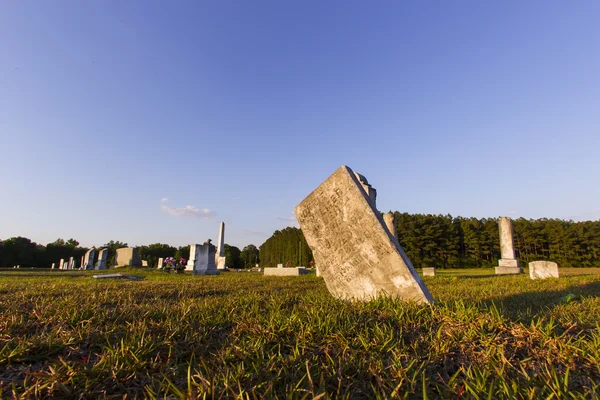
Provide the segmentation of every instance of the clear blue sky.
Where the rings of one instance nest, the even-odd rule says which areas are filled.
[[[4,1],[0,2],[0,165],[2,173],[0,197],[0,238],[23,235],[44,245],[58,238],[76,238],[84,246],[100,245],[112,239],[138,245],[158,242],[180,245],[216,239],[220,220],[226,222],[226,242],[235,245],[260,244],[275,231],[290,224],[294,207],[337,168],[344,164],[365,175],[377,190],[379,210],[489,217],[559,218],[583,220],[600,219],[600,1],[450,1],[446,2],[358,1]]]

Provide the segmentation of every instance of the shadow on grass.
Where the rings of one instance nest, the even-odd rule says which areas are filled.
[[[483,301],[486,305],[490,307],[494,304],[498,307],[502,315],[516,322],[529,322],[534,318],[542,316],[556,306],[568,304],[569,300],[568,296],[573,295],[574,299],[576,300],[582,297],[600,297],[600,281],[570,285],[563,289],[546,291],[529,291],[505,296],[491,297]]]

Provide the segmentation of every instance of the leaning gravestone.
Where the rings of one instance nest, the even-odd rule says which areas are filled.
[[[104,249],[100,250],[98,254],[98,258],[97,263],[95,269],[98,270],[103,270],[107,269],[107,263],[108,249]]]
[[[189,271],[191,270],[193,275],[212,275],[219,274],[215,261],[216,247],[207,241],[203,244],[194,244],[190,245],[190,256],[185,269]]]
[[[500,275],[503,274],[518,274],[523,272],[521,268],[518,266],[518,262],[515,258],[513,239],[513,228],[511,219],[507,217],[500,217],[498,223],[499,227],[501,254],[501,258],[499,261],[499,266],[495,268],[495,273]]]
[[[367,300],[386,295],[420,303],[433,303],[433,298],[393,234],[387,227],[376,207],[376,191],[368,182],[365,177],[353,172],[348,166],[342,166],[310,194],[296,207],[295,212],[303,233],[313,253],[315,263],[319,265],[320,273],[332,295],[338,298]]]
[[[535,261],[529,263],[529,268],[530,278],[533,279],[559,278],[559,274],[558,267],[557,263],[548,261]]]
[[[93,262],[95,254],[95,250],[96,249],[92,248],[85,253],[82,268],[83,270],[94,269],[94,267]]]
[[[141,257],[140,259],[138,248],[121,248],[116,250],[115,261],[116,267],[129,266],[142,267]]]

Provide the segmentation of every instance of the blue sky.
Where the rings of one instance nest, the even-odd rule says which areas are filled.
[[[379,210],[484,217],[500,216],[589,220],[600,219],[600,41],[600,2],[518,1],[487,2],[313,1],[7,1],[0,2],[0,136],[2,183],[0,206],[0,238],[22,235],[44,244],[59,238],[76,238],[84,246],[100,245],[112,239],[138,245],[158,242],[182,245],[216,239],[220,220],[226,222],[226,242],[235,245],[260,244],[275,231],[293,223],[293,207],[342,164],[366,176],[377,190]]]

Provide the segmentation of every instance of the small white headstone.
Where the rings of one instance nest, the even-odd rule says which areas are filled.
[[[164,264],[163,258],[159,258],[158,261],[158,265],[157,269],[162,269],[163,267],[163,262]]]
[[[283,268],[283,264],[279,263],[281,264],[277,264],[277,268]]]
[[[423,269],[422,267],[423,275],[424,276],[435,276],[436,274],[436,268],[434,267],[424,267]]]
[[[558,278],[559,276],[558,267],[557,263],[548,261],[535,261],[529,263],[529,271],[531,279],[535,279]]]

